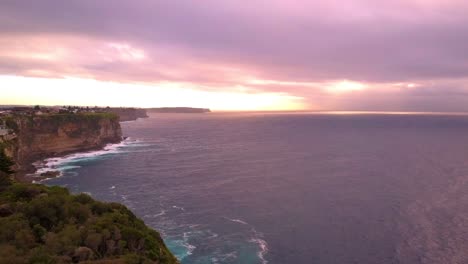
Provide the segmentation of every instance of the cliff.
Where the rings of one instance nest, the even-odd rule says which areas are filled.
[[[41,159],[70,153],[84,151],[101,148],[107,144],[120,142],[122,138],[122,134],[118,116],[110,113],[82,113],[80,114],[57,114],[37,115],[33,116],[29,115],[16,115],[5,118],[8,127],[14,131],[16,136],[7,140],[0,141],[5,152],[15,163],[15,170],[21,173],[31,171],[32,167],[31,163]]]
[[[123,205],[116,203],[105,203],[96,201],[86,194],[71,195],[67,189],[59,187],[47,187],[43,185],[8,182],[4,180],[0,182],[0,263],[114,263],[118,264],[131,263],[178,264],[178,262],[165,245],[159,233],[149,228],[128,209]]]
[[[211,110],[206,108],[200,108],[182,107],[164,107],[160,108],[148,108],[147,111],[151,113],[207,113],[211,112]]]
[[[113,143],[121,140],[121,131],[118,115],[106,113],[95,114],[87,113],[85,114],[60,114],[35,116],[25,115],[8,116],[0,118],[0,124],[8,133],[0,135],[0,263],[101,263],[113,263],[117,264],[132,263],[177,264],[179,263],[173,254],[169,251],[159,233],[149,228],[126,207],[117,203],[106,203],[97,201],[85,194],[71,195],[67,189],[58,186],[50,187],[38,184],[21,183],[11,179],[12,167],[24,170],[28,163],[41,158],[100,147],[107,143]]]

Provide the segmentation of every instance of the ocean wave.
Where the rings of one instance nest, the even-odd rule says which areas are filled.
[[[131,209],[135,209],[135,207],[133,201],[131,200],[130,199],[128,194],[121,194],[120,196],[122,203],[126,206]]]
[[[33,163],[36,168],[36,172],[31,175],[37,177],[44,173],[53,172],[59,172],[58,177],[63,176],[64,172],[82,167],[75,164],[78,162],[96,159],[110,155],[118,153],[123,152],[122,148],[132,145],[140,144],[138,140],[134,140],[130,138],[126,138],[126,139],[119,143],[106,145],[103,149],[94,151],[82,152],[66,155],[62,157],[56,157],[50,158],[40,161]]]
[[[191,232],[184,232],[183,235],[183,239],[184,243],[183,244],[188,250],[187,254],[190,255],[191,255],[196,248],[196,246],[189,243],[188,241],[190,236],[189,236]]]
[[[263,264],[269,263],[268,262],[265,258],[266,253],[267,255],[268,250],[268,246],[266,241],[260,238],[256,237],[251,239],[250,238],[249,242],[257,244],[260,249],[257,253],[257,255]]]
[[[150,215],[148,214],[143,216],[146,218],[156,218],[162,216],[166,214],[166,212],[164,209],[159,212],[160,213]]]
[[[257,231],[253,226],[246,222],[240,219],[224,217],[226,219],[232,222],[238,223],[240,224],[249,226],[251,229],[252,234],[253,232],[253,236],[252,238],[248,240],[248,242],[253,243],[257,245],[259,249],[257,253],[257,255],[261,262],[265,264],[269,262],[265,259],[265,256],[268,252],[268,245],[266,241],[262,238],[263,234]]]
[[[249,225],[248,223],[240,219],[232,219],[227,217],[223,217],[226,219],[232,222],[239,223],[245,225]]]
[[[206,238],[209,239],[214,239],[219,237],[219,234],[216,233],[210,230],[206,230],[206,233],[210,235]]]
[[[192,232],[184,232],[182,238],[178,237],[169,237],[165,240],[167,245],[178,259],[181,260],[193,254],[193,252],[196,248],[196,246],[189,243],[190,233]]]
[[[222,263],[227,261],[231,262],[237,259],[238,257],[238,255],[236,251],[232,251],[234,252],[231,252],[217,256],[211,258],[211,261],[213,264]]]
[[[178,207],[180,206],[173,205],[172,208],[177,209],[183,211],[184,211],[186,210],[182,207]]]

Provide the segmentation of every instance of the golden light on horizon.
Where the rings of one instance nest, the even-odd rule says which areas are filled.
[[[0,82],[2,83],[0,104],[9,105],[61,105],[102,106],[159,107],[171,107],[180,106],[209,108],[220,111],[245,111],[252,110],[257,111],[266,110],[300,110],[306,108],[301,97],[296,97],[283,93],[262,92],[252,93],[226,90],[220,91],[199,90],[187,84],[177,83],[141,84],[123,83],[99,81],[91,79],[74,78],[70,77],[64,78],[44,78],[13,76],[0,76]]]
[[[321,89],[333,94],[338,94],[356,91],[360,91],[368,88],[368,85],[360,82],[345,80],[340,81],[322,82],[301,82],[295,81],[273,80],[268,80],[252,78],[246,81],[247,84],[263,86],[270,85],[284,86],[297,87],[307,87],[313,89]]]
[[[331,93],[337,94],[342,93],[357,91],[365,90],[368,86],[362,83],[353,81],[343,80],[344,81],[334,82],[325,85],[325,90]]]

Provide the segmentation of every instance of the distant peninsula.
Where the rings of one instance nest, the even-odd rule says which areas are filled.
[[[211,110],[207,108],[201,108],[183,107],[163,107],[159,108],[146,108],[147,112],[152,113],[207,113],[211,112]]]
[[[133,121],[138,119],[139,118],[146,118],[148,117],[146,109],[138,108],[118,108],[114,107],[116,108],[108,108],[102,109],[103,112],[107,112],[115,114],[119,116],[119,121],[123,122],[124,121]]]

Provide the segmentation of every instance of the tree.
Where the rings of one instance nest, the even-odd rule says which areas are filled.
[[[11,174],[14,172],[11,168],[14,164],[9,157],[6,156],[3,149],[0,149],[0,172],[6,173],[7,174]]]

